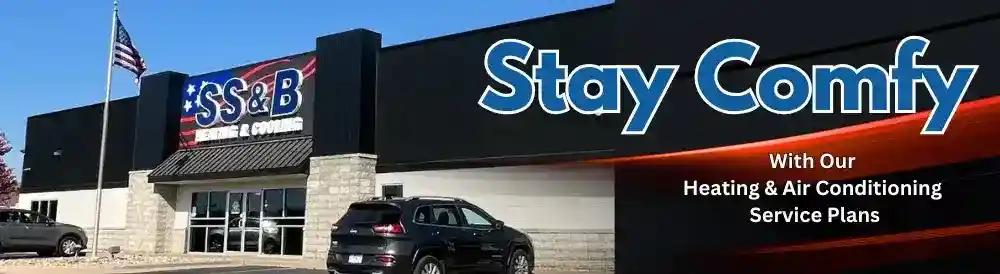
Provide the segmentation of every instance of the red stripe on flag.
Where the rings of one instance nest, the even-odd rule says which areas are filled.
[[[193,116],[184,116],[186,117],[181,117],[180,122],[183,123],[189,123],[195,121],[195,117]]]

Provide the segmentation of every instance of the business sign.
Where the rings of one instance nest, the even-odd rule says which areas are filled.
[[[761,109],[780,115],[792,114],[811,107],[811,113],[824,114],[835,113],[834,90],[841,92],[840,112],[850,114],[863,113],[862,100],[864,91],[869,92],[868,113],[915,113],[918,85],[924,86],[935,103],[920,134],[931,135],[944,134],[978,69],[978,65],[956,65],[948,72],[938,65],[920,64],[920,60],[929,49],[930,40],[920,36],[910,36],[899,42],[894,55],[888,57],[896,62],[887,68],[876,64],[868,64],[857,67],[849,64],[815,65],[810,68],[802,68],[789,64],[772,65],[761,73],[755,85],[741,90],[727,90],[717,77],[724,64],[751,66],[761,46],[751,41],[740,39],[726,39],[711,46],[703,52],[694,68],[694,85],[704,102],[710,107],[722,113],[733,115],[745,114]],[[633,100],[634,106],[620,134],[627,135],[641,135],[646,133],[680,67],[676,65],[656,65],[650,73],[638,65],[604,65],[586,64],[571,68],[559,63],[559,49],[536,49],[531,43],[515,39],[503,39],[493,44],[484,55],[484,67],[489,77],[503,86],[487,85],[478,103],[481,107],[494,113],[508,115],[520,113],[536,102],[547,113],[557,115],[572,111],[587,115],[618,114],[622,112],[621,94],[627,92]],[[524,71],[512,63],[527,65],[533,51],[537,51],[537,65],[533,65],[531,71]],[[597,92],[588,91],[590,85],[596,86]],[[781,91],[783,86],[789,91]]]
[[[311,52],[276,59],[216,72],[189,77],[185,82],[182,91],[180,127],[180,148],[189,148],[222,144],[228,144],[284,138],[311,134],[312,103],[314,92],[315,57]]]

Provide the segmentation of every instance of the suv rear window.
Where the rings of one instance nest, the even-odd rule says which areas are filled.
[[[392,205],[380,204],[356,204],[351,206],[348,211],[337,223],[338,225],[345,226],[356,224],[379,224],[398,223],[400,219],[400,212],[398,208]]]

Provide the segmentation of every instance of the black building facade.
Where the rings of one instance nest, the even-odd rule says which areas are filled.
[[[325,258],[329,224],[339,218],[348,202],[384,194],[461,196],[476,203],[535,238],[536,264],[543,269],[614,270],[621,273],[727,271],[718,265],[790,273],[852,254],[867,254],[830,269],[830,273],[870,269],[914,269],[929,258],[972,260],[997,252],[996,232],[947,236],[933,241],[918,237],[945,229],[989,224],[1000,220],[1000,211],[990,205],[1000,151],[979,142],[1000,136],[991,123],[997,121],[998,91],[992,83],[1000,57],[992,52],[1000,5],[987,1],[949,5],[926,1],[905,3],[913,8],[899,13],[901,3],[850,1],[816,7],[789,0],[762,3],[714,1],[683,3],[632,0],[383,48],[379,32],[360,29],[317,38],[315,50],[212,73],[193,75],[167,71],[144,77],[140,96],[112,102],[106,186],[124,197],[155,197],[121,201],[121,235],[108,233],[109,240],[135,250],[170,253],[221,253],[301,256],[305,261]],[[916,93],[917,114],[816,114],[803,111],[785,116],[763,111],[731,116],[712,109],[699,97],[693,80],[699,55],[710,45],[726,38],[745,38],[761,46],[753,64],[722,67],[719,80],[734,90],[748,87],[771,65],[877,64],[888,66],[898,43],[909,36],[922,36],[933,42],[919,63],[941,65],[945,72],[959,64],[980,65],[947,135],[919,136],[920,118],[935,102],[924,88]],[[634,103],[626,91],[619,95],[621,114],[547,113],[535,104],[516,114],[496,114],[477,104],[487,87],[503,87],[484,69],[484,54],[502,39],[519,39],[535,47],[525,62],[507,61],[508,65],[529,73],[538,60],[536,50],[557,48],[562,66],[635,64],[649,72],[657,65],[679,65],[679,69],[644,135],[621,134]],[[61,193],[94,189],[101,104],[29,117],[22,201],[64,199]],[[854,182],[868,177],[946,182],[948,200],[938,201],[903,199],[813,199],[749,201],[697,199],[681,194],[684,181],[794,179]],[[856,225],[753,224],[746,221],[747,207],[831,206],[871,207],[884,212],[884,222]],[[776,172],[766,166],[768,151],[848,153],[860,157],[867,167],[847,172]],[[255,218],[260,224],[231,226],[233,214]],[[127,235],[133,228],[157,232],[142,239]],[[885,255],[884,248],[920,250]],[[981,245],[951,246],[975,238]],[[153,212],[141,218],[126,216],[135,212]],[[804,263],[778,263],[791,257]],[[85,225],[94,220],[65,219]],[[59,201],[61,212],[69,201]]]

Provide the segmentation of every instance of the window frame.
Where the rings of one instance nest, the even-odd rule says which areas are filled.
[[[404,188],[402,183],[387,183],[380,186],[381,196],[385,198],[391,198],[398,197],[400,198],[405,197]],[[392,187],[398,187],[399,189],[399,195],[397,196],[393,196],[391,197],[386,195],[386,189]]]
[[[229,190],[200,190],[191,192],[191,200],[189,209],[195,209],[188,212],[188,220],[185,234],[187,234],[186,238],[185,249],[185,253],[208,254],[220,254],[225,252],[226,223],[228,214],[222,214],[225,216],[219,217],[213,217],[211,214],[211,205],[213,200],[211,193],[216,192],[222,192],[223,213],[228,213]],[[212,229],[223,229],[223,251],[219,252],[209,251],[209,246]],[[202,251],[196,251],[192,250],[192,241],[194,237],[193,230],[197,228],[204,229],[203,236]],[[205,195],[205,215],[202,217],[196,217],[197,213],[197,206],[195,196],[196,194],[201,195]],[[219,224],[194,224],[194,221],[217,221],[222,222]]]
[[[192,206],[196,210],[188,212],[189,226],[192,226],[190,222],[192,220],[226,220],[226,216],[220,217],[211,217],[209,208],[212,200],[210,193],[218,191],[206,190],[208,191],[196,191],[192,192],[191,204],[194,205],[196,200],[194,198],[194,194],[205,194],[207,198],[206,197],[205,217],[196,217],[197,211],[196,206]],[[223,204],[228,203],[228,191],[220,191],[225,193],[224,198]],[[196,226],[203,226],[208,227],[215,226],[217,225],[193,225]],[[225,224],[218,226],[225,226]],[[228,208],[225,209],[228,210]]]
[[[465,221],[463,216],[458,205],[453,203],[443,203],[441,204],[434,204],[422,205],[415,208],[413,213],[414,213],[411,217],[411,222],[418,225],[434,226],[438,227],[457,228],[461,228],[466,227],[463,225]],[[419,209],[425,207],[431,207],[431,214],[430,218],[436,222],[437,217],[433,214],[433,207],[451,207],[455,209],[457,225],[442,225],[434,223],[426,223],[416,222],[416,214]]]
[[[221,191],[216,190],[210,191],[202,192],[208,194],[208,198],[206,208],[206,219],[211,219],[215,218],[220,219],[227,219],[229,210],[228,206],[229,198],[229,193],[232,191],[225,190]],[[213,199],[214,194],[221,194],[222,201],[221,204],[221,210],[222,216],[213,216],[213,202],[215,202],[215,199]]]
[[[272,227],[278,230],[277,236],[279,240],[279,245],[278,252],[273,254],[263,252],[263,245],[261,245],[258,254],[264,256],[305,256],[305,219],[308,214],[308,189],[301,187],[283,187],[273,188],[261,188],[261,212],[260,223],[261,223],[259,235],[262,244],[265,237],[267,237],[264,227],[265,221],[272,221],[275,223]],[[288,216],[287,203],[288,200],[287,189],[302,189],[304,194],[303,201],[305,202],[303,210],[303,216]],[[303,233],[302,246],[298,250],[303,254],[286,254],[285,245],[287,235],[286,231],[290,229],[302,229]],[[270,190],[275,190],[280,191],[281,202],[278,206],[281,210],[281,216],[267,216],[267,208],[263,205],[267,205],[266,192]],[[303,220],[303,224],[277,224],[277,220]]]
[[[263,246],[258,246],[257,252],[250,252],[262,256],[305,256],[305,220],[309,211],[307,207],[308,189],[304,187],[272,187],[270,188],[228,189],[205,189],[191,192],[192,198],[190,202],[192,206],[196,206],[195,194],[207,196],[205,212],[205,217],[195,217],[197,209],[189,212],[186,233],[185,252],[197,254],[222,254],[235,251],[227,251],[225,245],[228,241],[228,219],[230,194],[236,192],[259,191],[260,195],[260,226],[257,231],[260,244],[264,243],[263,239],[267,237],[264,226],[264,221],[274,221],[273,228],[278,230],[277,236],[280,240],[277,254],[264,253]],[[288,216],[287,203],[288,189],[301,189],[304,195],[301,199],[305,202],[302,216]],[[281,210],[281,216],[269,217],[265,215],[265,192],[270,190],[278,191],[277,197],[281,199],[281,203],[277,205]],[[294,249],[302,254],[287,254],[286,243],[287,231],[297,229],[302,231],[303,237],[300,241],[302,246]],[[223,193],[224,216],[220,217],[211,216],[210,206],[213,200],[210,193],[219,192]],[[210,252],[208,246],[213,229],[223,229],[223,252]],[[192,250],[193,230],[199,228],[204,229],[204,243],[203,250],[198,251]],[[221,224],[194,224],[193,221],[221,221]],[[301,221],[301,224],[278,224],[280,220]],[[249,208],[247,201],[243,204]]]
[[[429,210],[427,214],[428,221],[433,218],[433,212],[428,205],[422,205],[424,206],[419,206],[414,209],[414,213],[413,213],[411,222],[415,224],[428,225],[433,225],[432,223],[426,222],[421,222],[417,221],[417,217],[419,216],[421,210],[425,208]]]
[[[19,224],[43,224],[47,223],[40,219],[48,219],[47,217],[34,211],[18,211],[19,219]],[[28,222],[24,222],[24,220],[28,220]]]
[[[298,187],[291,187],[287,188],[281,188],[282,192],[282,217],[292,219],[301,218],[305,219],[308,204],[307,199],[308,196],[306,192],[307,192],[306,188]],[[288,190],[291,189],[301,189],[303,193],[302,200],[302,216],[289,216],[288,203],[289,199]],[[261,209],[263,216],[263,205]],[[263,200],[263,190],[262,192],[262,202]]]
[[[58,199],[44,199],[42,200],[32,200],[30,204],[31,204],[31,208],[29,211],[38,213],[44,216],[48,219],[54,222],[57,221],[58,213]],[[46,210],[43,212],[41,211],[43,203]]]
[[[482,210],[476,207],[467,205],[462,205],[458,207],[459,212],[462,216],[463,224],[466,227],[476,229],[488,230],[493,229],[496,223],[496,220]],[[462,209],[467,209],[478,215],[488,222],[488,225],[473,225],[469,223],[465,213]]]
[[[286,206],[286,194],[285,188],[261,188],[261,219],[269,218],[272,219],[279,219],[287,217]],[[280,216],[268,216],[268,199],[267,191],[280,191],[281,204],[277,205],[280,209]],[[296,218],[303,218],[301,217],[293,217]]]

